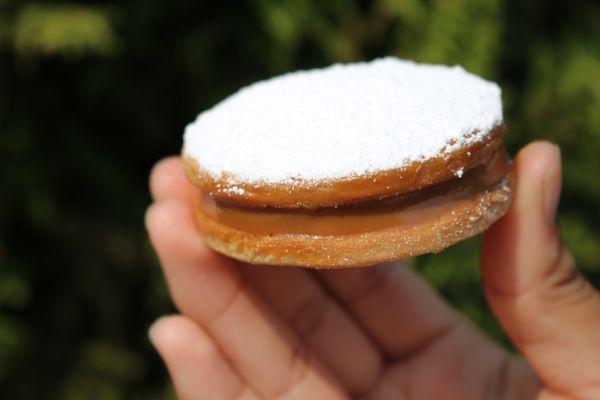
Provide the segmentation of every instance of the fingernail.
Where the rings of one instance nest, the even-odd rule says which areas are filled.
[[[561,159],[560,148],[556,145],[552,145],[553,149],[552,154],[548,156],[550,158],[543,182],[544,198],[544,212],[548,223],[553,224],[555,219],[559,203],[561,188]]]

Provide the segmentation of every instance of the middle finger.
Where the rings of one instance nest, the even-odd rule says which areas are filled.
[[[246,266],[242,271],[252,285],[291,327],[304,342],[336,376],[352,395],[362,395],[373,386],[381,373],[383,366],[382,355],[363,330],[335,300],[304,270],[295,268],[279,267]]]
[[[355,394],[362,393],[372,386],[379,375],[383,365],[382,356],[364,332],[315,280],[303,270],[277,267],[254,267],[246,266],[241,269],[251,285],[258,290],[268,303],[332,372],[348,390]],[[151,188],[154,198],[159,200],[178,199],[191,202],[198,192],[187,180],[179,158],[172,157],[157,164],[152,173]]]

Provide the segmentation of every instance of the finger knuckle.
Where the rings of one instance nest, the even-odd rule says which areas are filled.
[[[551,264],[543,280],[544,284],[541,293],[541,300],[546,304],[554,304],[559,303],[563,304],[567,302],[573,305],[586,301],[593,291],[589,285],[576,268],[574,257],[568,248],[557,240],[558,243],[552,253]]]
[[[325,320],[328,312],[331,306],[331,301],[321,294],[309,296],[301,302],[293,313],[292,320],[292,324],[296,329],[300,336],[305,336],[318,330]]]
[[[299,342],[297,342],[291,351],[289,361],[281,370],[282,376],[286,376],[285,384],[280,387],[275,389],[269,398],[278,399],[284,399],[289,397],[294,390],[304,382],[308,375],[311,367],[307,352],[304,346]]]
[[[374,294],[382,291],[388,283],[392,269],[387,265],[382,265],[369,269],[369,271],[365,271],[359,276],[357,278],[356,282],[349,295],[349,304],[356,304],[369,298]]]

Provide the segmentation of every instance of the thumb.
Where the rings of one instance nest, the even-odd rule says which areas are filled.
[[[507,215],[485,233],[483,248],[483,277],[486,296],[490,305],[513,342],[523,354],[551,393],[586,398],[600,398],[600,294],[577,272],[571,253],[561,242],[554,220],[559,198],[561,183],[560,148],[547,142],[535,142],[522,149],[516,159],[516,191],[512,206]]]

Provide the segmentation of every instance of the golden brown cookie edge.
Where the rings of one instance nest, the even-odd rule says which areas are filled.
[[[262,206],[312,209],[321,207],[332,206],[388,197],[417,190],[451,179],[459,171],[466,171],[488,162],[498,148],[502,146],[505,128],[502,124],[495,127],[481,140],[434,158],[419,162],[414,162],[403,168],[383,171],[369,175],[334,180],[310,181],[297,181],[292,184],[252,183],[245,182],[231,175],[225,174],[217,179],[202,169],[196,160],[189,157],[183,157],[183,163],[188,179],[203,191],[212,194],[216,199],[247,206],[264,207]]]
[[[412,257],[427,253],[436,253],[460,241],[481,233],[508,211],[512,197],[512,173],[508,173],[505,179],[478,195],[475,207],[459,206],[450,210],[436,221],[419,225],[408,231],[392,228],[380,231],[350,235],[330,236],[316,236],[287,234],[275,235],[256,234],[235,229],[219,223],[197,210],[197,220],[202,234],[206,243],[215,250],[233,258],[251,264],[286,266],[297,266],[313,268],[342,268],[359,267]]]

